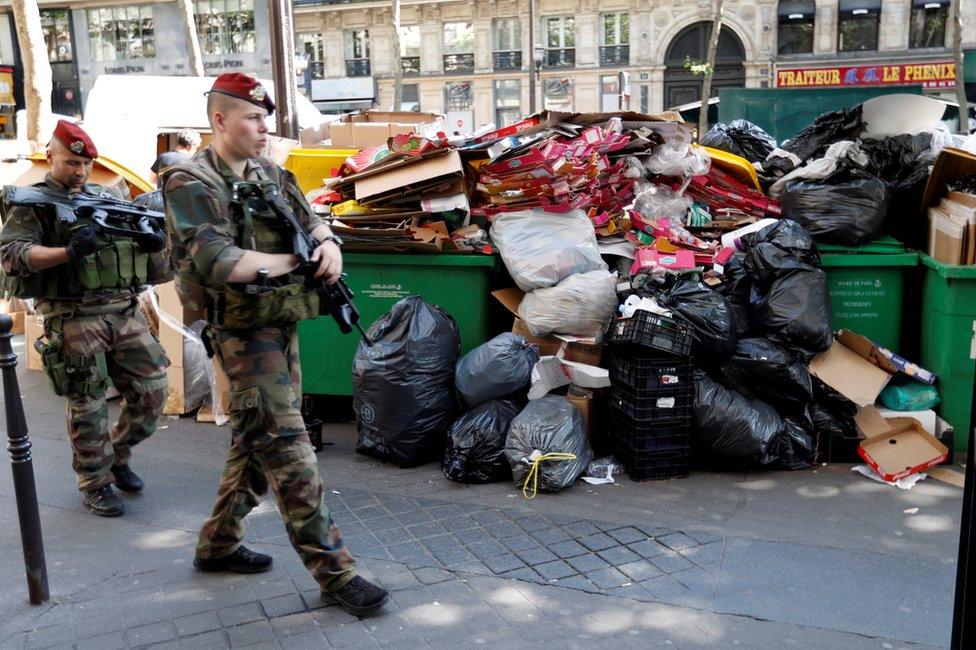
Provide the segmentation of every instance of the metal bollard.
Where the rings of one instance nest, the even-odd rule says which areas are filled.
[[[17,357],[13,352],[11,344],[13,320],[8,314],[0,314],[0,369],[2,373],[3,393],[8,441],[7,447],[10,457],[26,572],[29,600],[32,605],[38,605],[50,599],[40,519],[28,432],[16,374]]]

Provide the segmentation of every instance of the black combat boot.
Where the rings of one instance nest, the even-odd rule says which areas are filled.
[[[114,517],[124,514],[125,506],[110,483],[98,489],[85,492],[84,497],[85,506],[95,515],[106,517]]]
[[[115,486],[122,491],[129,493],[135,493],[140,491],[144,488],[144,483],[139,476],[134,473],[127,464],[124,466],[112,465],[112,472],[115,478]]]
[[[323,591],[322,595],[325,600],[335,603],[351,614],[362,617],[382,607],[389,600],[389,595],[386,590],[370,582],[359,576],[355,577],[337,591]]]
[[[204,559],[198,557],[194,559],[194,565],[199,571],[210,572],[227,571],[239,573],[250,574],[265,572],[271,569],[273,558],[268,555],[252,551],[241,545],[234,553],[220,558]]]

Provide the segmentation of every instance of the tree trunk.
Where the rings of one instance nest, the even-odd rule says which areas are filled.
[[[22,61],[24,68],[24,95],[28,119],[27,138],[38,148],[48,140],[52,130],[52,93],[53,89],[52,72],[42,29],[38,6],[36,0],[13,0],[12,5]]]
[[[394,53],[394,77],[393,100],[393,111],[398,111],[402,110],[402,98],[403,72],[401,56],[400,41],[401,16],[400,13],[400,0],[392,0],[392,5],[393,29],[394,27],[392,48]]]
[[[952,0],[950,7],[950,17],[949,21],[952,31],[952,47],[955,64],[955,85],[957,101],[959,107],[958,134],[969,134],[969,114],[965,88],[963,41],[963,17],[961,11],[961,0]]]
[[[706,61],[707,69],[702,81],[701,102],[699,116],[698,137],[701,138],[708,130],[708,101],[710,97],[715,60],[722,22],[722,16],[724,0],[715,0],[714,15]]]
[[[188,58],[190,73],[194,76],[205,76],[205,71],[199,37],[194,18],[194,14],[192,0],[176,0],[179,7],[183,25],[184,34],[188,48]]]

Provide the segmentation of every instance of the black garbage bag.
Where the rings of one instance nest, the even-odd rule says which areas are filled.
[[[826,275],[822,269],[802,265],[778,276],[770,285],[756,313],[756,324],[767,338],[808,361],[817,353],[828,349],[833,341],[832,310],[828,291]]]
[[[511,476],[511,470],[504,453],[507,436],[512,420],[520,413],[521,405],[513,400],[489,400],[460,416],[450,428],[442,468],[444,475],[450,480],[463,483],[486,483],[508,480]]]
[[[455,381],[458,394],[467,405],[476,406],[489,400],[499,399],[525,391],[531,382],[531,371],[540,358],[538,348],[527,341],[524,337],[511,333],[503,333],[471,351],[458,362],[455,374]]]
[[[877,237],[883,230],[891,199],[891,188],[885,181],[865,173],[847,170],[820,181],[799,181],[787,183],[781,196],[783,214],[803,226],[819,242],[849,245],[860,245]]]
[[[752,329],[749,304],[752,287],[752,279],[744,267],[745,253],[735,253],[723,266],[723,274],[726,280],[718,287],[718,291],[727,298],[738,338],[746,337]]]
[[[784,218],[758,231],[744,235],[741,239],[742,245],[748,250],[760,243],[768,243],[797,257],[800,261],[813,266],[820,266],[821,260],[816,243],[810,233],[802,226],[793,220]]]
[[[719,149],[740,156],[754,163],[764,161],[777,145],[774,138],[758,126],[746,120],[740,119],[724,124],[720,123],[713,126],[700,141],[700,145]]]
[[[460,350],[459,332],[455,321],[442,309],[424,302],[420,296],[411,296],[398,302],[369,328],[369,333],[374,343],[371,347],[360,342],[354,361],[353,372],[353,403],[359,434],[356,452],[397,463],[401,467],[415,466],[438,458],[443,451],[447,431],[453,421],[455,412],[454,373]]]
[[[564,396],[548,395],[530,402],[512,422],[505,448],[505,455],[510,465],[516,485],[534,493],[535,489],[545,492],[558,491],[571,485],[586,469],[594,457],[579,410]],[[538,457],[551,453],[568,453],[574,455],[574,459],[545,460],[538,463],[538,481],[530,480],[530,471]]]
[[[675,316],[692,325],[694,338],[693,351],[700,364],[719,364],[731,354],[736,342],[736,326],[729,301],[726,297],[700,281],[681,276],[656,297],[661,306],[673,311]]]
[[[156,190],[151,192],[147,192],[139,195],[131,201],[135,205],[145,207],[151,210],[159,212],[164,212],[165,210],[164,202],[161,190]]]
[[[752,278],[756,287],[762,292],[767,292],[773,281],[793,270],[811,268],[812,266],[803,262],[798,256],[769,242],[761,242],[756,244],[744,255],[744,267]]]
[[[812,380],[806,363],[790,352],[765,339],[757,338],[740,339],[733,354],[719,369],[725,385],[734,386],[747,397],[763,400],[773,406],[782,414],[794,414],[805,417],[806,408],[813,400]]]
[[[861,462],[857,451],[860,441],[854,417],[857,413],[857,405],[818,379],[813,377],[814,401],[809,410],[814,431],[819,441],[819,445],[827,462]]]
[[[695,431],[692,441],[693,453],[705,459],[711,464],[726,469],[774,468],[797,469],[808,466],[812,460],[812,452],[808,455],[806,449],[812,450],[814,445],[810,437],[796,421],[782,419],[773,407],[760,400],[749,398],[716,382],[703,373],[695,373]]]

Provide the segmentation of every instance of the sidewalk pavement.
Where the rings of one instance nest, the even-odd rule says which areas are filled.
[[[31,433],[52,595],[50,604],[28,606],[10,472],[0,472],[0,542],[7,551],[0,567],[0,649],[62,647],[89,648],[362,647],[496,647],[643,648],[649,647],[850,648],[945,647],[950,631],[961,491],[930,479],[905,492],[866,480],[841,465],[796,473],[699,473],[671,482],[635,483],[626,478],[611,486],[576,485],[567,491],[526,500],[511,483],[468,487],[445,480],[436,464],[403,470],[354,454],[354,425],[326,425],[324,437],[331,445],[318,455],[328,501],[362,572],[392,590],[391,602],[380,615],[360,620],[322,602],[315,584],[291,549],[271,498],[250,515],[247,545],[276,557],[272,572],[251,576],[195,573],[191,565],[197,530],[211,508],[230,430],[183,419],[165,419],[156,435],[136,449],[132,466],[148,483],[143,495],[125,497],[128,512],[119,519],[99,519],[85,512],[75,487],[60,401],[46,386],[41,373],[25,371],[21,363],[18,373]]]

